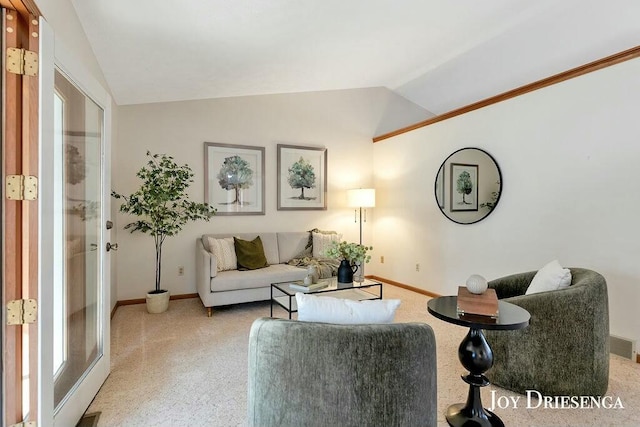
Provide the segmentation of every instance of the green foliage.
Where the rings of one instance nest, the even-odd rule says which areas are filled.
[[[331,258],[341,259],[346,259],[352,264],[356,262],[369,262],[371,258],[366,251],[373,250],[373,246],[366,246],[355,243],[348,243],[345,241],[341,242],[332,242],[331,246],[326,250],[326,255]]]
[[[156,291],[160,290],[161,255],[162,245],[166,237],[175,235],[181,231],[186,223],[190,221],[201,220],[207,221],[215,214],[215,210],[206,203],[198,203],[190,201],[186,191],[193,181],[193,174],[191,168],[187,165],[179,166],[174,162],[173,157],[163,154],[152,154],[147,150],[148,163],[135,174],[143,181],[138,190],[128,196],[112,191],[111,195],[117,199],[124,199],[119,211],[141,218],[123,227],[133,232],[138,231],[149,234],[154,237],[156,252]]]
[[[85,180],[86,174],[84,157],[80,153],[79,149],[75,146],[70,144],[65,144],[65,179],[68,184],[77,184]]]
[[[499,191],[492,191],[491,194],[491,200],[483,203],[479,205],[481,209],[487,207],[490,211],[494,209],[497,203],[497,202],[499,195]],[[496,181],[497,187],[499,190],[500,188],[500,181]]]
[[[483,208],[488,208],[491,212],[498,202],[498,195],[501,194],[496,191],[492,191],[491,194],[491,201],[482,203],[480,203],[480,207]]]
[[[239,190],[248,188],[253,185],[253,172],[248,162],[237,155],[234,156],[226,157],[218,174],[217,177],[219,185],[225,190],[235,190],[235,199],[233,203],[240,203],[239,196]]]
[[[70,212],[71,214],[79,216],[82,221],[87,221],[97,219],[101,205],[100,206],[100,202],[96,201],[86,200],[87,201],[82,201],[71,207]]]
[[[316,178],[313,166],[301,156],[298,161],[292,164],[288,170],[289,174],[288,183],[293,189],[301,188],[301,192],[300,199],[305,199],[304,192],[304,188],[315,188],[315,182]]]
[[[457,192],[463,195],[463,204],[471,204],[465,200],[465,196],[471,193],[473,186],[470,175],[467,171],[462,171],[457,180]]]

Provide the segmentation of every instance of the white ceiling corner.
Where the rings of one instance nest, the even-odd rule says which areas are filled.
[[[185,2],[174,0],[110,0],[71,0],[118,105],[265,94],[319,91],[385,86],[430,111],[441,113],[485,97],[555,73],[574,63],[632,47],[640,42],[640,3],[635,0],[613,0],[607,3],[596,0],[540,0],[533,2],[526,0],[397,0],[268,0],[192,0]]]

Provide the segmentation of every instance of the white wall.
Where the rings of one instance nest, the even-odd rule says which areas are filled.
[[[56,39],[63,42],[68,50],[73,52],[95,79],[108,91],[108,86],[95,56],[90,45],[77,15],[70,0],[36,0],[37,5],[45,19],[55,32]]]
[[[638,193],[640,150],[640,119],[640,59],[636,59],[374,144],[374,172],[380,207],[375,208],[373,245],[376,249],[369,272],[441,294],[453,294],[469,275],[477,273],[490,279],[517,272],[536,270],[556,257],[563,265],[591,268],[605,275],[609,288],[611,334],[640,340],[640,318],[636,315],[640,299],[640,220],[640,197]],[[435,176],[442,161],[452,152],[466,146],[480,147],[493,155],[503,171],[503,191],[499,205],[488,218],[474,225],[458,225],[446,219],[437,208],[433,192]],[[421,263],[421,272],[414,271],[416,262]],[[379,255],[385,255],[385,264],[379,264]]]
[[[383,88],[245,97],[125,106],[119,107],[119,129],[118,142],[114,148],[112,186],[118,192],[130,195],[140,184],[134,174],[144,165],[146,151],[173,155],[177,163],[190,165],[196,175],[189,191],[192,200],[204,201],[204,141],[265,147],[266,215],[242,216],[216,216],[209,222],[191,223],[177,236],[167,238],[163,247],[163,286],[173,294],[195,293],[195,239],[204,233],[253,231],[301,231],[315,228],[339,230],[350,241],[358,241],[358,227],[353,221],[353,212],[346,207],[346,189],[370,186],[373,182],[372,172],[373,150],[371,138],[378,129],[385,131],[414,122],[425,116],[425,111]],[[324,211],[277,211],[276,145],[280,143],[307,146],[323,146],[328,148],[328,209]],[[119,250],[116,256],[118,261],[117,282],[119,300],[142,298],[154,285],[154,245],[150,235],[123,231],[123,226],[135,218],[119,214],[117,220]],[[178,276],[178,266],[185,266],[185,276]]]

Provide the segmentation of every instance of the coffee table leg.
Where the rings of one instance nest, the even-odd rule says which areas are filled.
[[[483,375],[493,364],[493,352],[480,329],[471,328],[469,332],[462,341],[458,350],[459,359],[462,365],[470,372],[461,378],[470,386],[466,403],[453,404],[447,409],[446,418],[449,424],[454,427],[471,426],[491,426],[504,427],[503,423],[498,416],[483,408],[480,392],[480,388],[489,385],[488,379]]]

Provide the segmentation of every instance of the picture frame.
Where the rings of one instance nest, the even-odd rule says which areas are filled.
[[[328,155],[327,148],[277,144],[277,210],[327,210],[327,161]]]
[[[227,144],[211,142],[204,142],[205,174],[205,202],[217,209],[216,215],[265,215],[265,147]]]
[[[479,166],[474,164],[450,163],[450,209],[452,212],[461,211],[478,211],[478,190]]]

